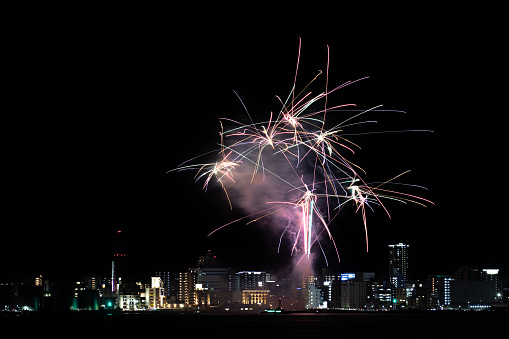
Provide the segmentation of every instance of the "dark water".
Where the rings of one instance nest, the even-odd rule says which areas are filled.
[[[206,336],[213,335],[215,339],[224,336],[236,338],[259,336],[263,338],[308,337],[324,336],[362,338],[388,337],[393,335],[397,338],[430,338],[431,336],[457,338],[509,338],[509,314],[472,312],[455,313],[437,312],[411,314],[386,312],[382,313],[302,314],[238,314],[201,314],[147,313],[93,314],[81,312],[74,312],[66,314],[54,314],[34,313],[27,316],[0,316],[0,324],[3,334],[12,331],[16,333],[14,337],[27,337],[33,335],[49,334],[57,338],[66,338],[91,336],[97,338],[138,338],[154,336]]]

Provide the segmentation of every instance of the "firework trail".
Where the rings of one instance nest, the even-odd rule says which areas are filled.
[[[238,94],[234,92],[242,104],[250,122],[246,124],[230,118],[220,118],[221,127],[219,149],[186,161],[171,171],[196,170],[195,181],[204,180],[203,189],[207,189],[213,177],[220,184],[232,209],[232,204],[227,187],[235,187],[241,179],[243,189],[248,184],[253,185],[256,178],[261,175],[261,181],[271,180],[271,190],[277,190],[279,199],[262,201],[266,206],[251,214],[215,229],[209,236],[224,227],[244,219],[251,223],[273,215],[283,215],[287,223],[279,238],[278,252],[285,233],[293,236],[291,254],[298,253],[309,258],[313,246],[316,242],[323,251],[319,238],[324,232],[333,244],[339,261],[339,252],[330,231],[331,223],[347,205],[354,205],[356,213],[360,213],[365,231],[366,250],[369,249],[366,208],[373,210],[373,206],[380,206],[391,217],[381,200],[390,199],[405,203],[410,202],[425,205],[432,202],[424,198],[383,188],[388,183],[398,184],[393,181],[408,171],[388,180],[368,185],[360,175],[364,170],[347,159],[345,155],[352,154],[359,147],[344,136],[378,133],[420,131],[424,130],[386,131],[368,131],[360,133],[344,133],[344,129],[358,125],[373,123],[377,121],[354,121],[369,111],[386,111],[377,106],[368,110],[350,109],[356,104],[346,104],[328,107],[328,95],[365,78],[345,82],[329,91],[329,49],[327,45],[327,66],[325,91],[314,96],[305,90],[321,75],[321,71],[297,94],[296,87],[301,45],[299,41],[299,51],[293,87],[285,101],[277,97],[282,107],[276,115],[271,111],[267,121],[255,122]],[[331,113],[352,115],[332,128],[326,128],[326,116]],[[218,160],[208,163],[190,163],[195,160],[211,153],[218,155]],[[311,106],[320,101],[324,101],[323,109],[311,110]],[[226,131],[222,124],[231,125]],[[244,175],[247,167],[250,174]]]

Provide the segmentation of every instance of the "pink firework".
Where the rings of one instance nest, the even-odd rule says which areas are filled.
[[[346,109],[356,104],[345,104],[328,107],[328,96],[346,86],[367,78],[346,82],[329,90],[329,49],[327,45],[327,65],[325,91],[316,95],[306,91],[308,87],[322,72],[318,73],[298,94],[295,90],[300,56],[300,42],[293,88],[285,101],[277,97],[282,106],[278,114],[270,113],[267,121],[255,122],[236,92],[251,123],[247,124],[228,118],[221,118],[220,149],[215,152],[220,158],[216,161],[198,164],[187,164],[200,156],[185,162],[172,171],[197,170],[196,181],[204,179],[204,190],[210,185],[211,179],[215,178],[224,191],[231,208],[233,207],[227,190],[241,190],[243,195],[255,194],[255,180],[260,173],[262,182],[266,181],[267,193],[262,195],[265,199],[259,209],[240,219],[231,222],[212,231],[209,236],[226,226],[247,219],[249,223],[265,218],[275,216],[286,219],[287,223],[279,238],[279,247],[284,234],[293,236],[291,254],[298,253],[309,258],[314,244],[320,244],[320,236],[325,232],[334,246],[339,261],[339,253],[331,232],[332,223],[347,204],[352,204],[356,213],[360,213],[365,231],[366,249],[369,250],[366,207],[379,206],[390,216],[382,200],[387,199],[424,205],[433,203],[421,197],[382,188],[386,184],[409,171],[371,187],[358,174],[365,171],[347,159],[347,155],[352,154],[360,147],[346,138],[345,129],[355,125],[367,124],[374,121],[354,121],[368,111],[378,111],[379,106],[366,110]],[[327,128],[326,117],[332,113],[343,114],[356,113],[331,128]],[[312,110],[320,100],[324,102],[323,109]],[[233,126],[223,130],[223,122]],[[368,131],[360,134],[381,133]],[[244,175],[246,168],[250,175]]]

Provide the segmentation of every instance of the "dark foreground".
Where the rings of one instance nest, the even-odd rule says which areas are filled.
[[[0,323],[3,338],[13,337],[24,338],[34,335],[50,334],[57,338],[89,337],[96,338],[137,338],[159,336],[176,336],[191,337],[205,336],[237,338],[258,336],[262,338],[289,337],[306,337],[328,335],[336,337],[368,338],[386,337],[394,335],[398,338],[429,338],[433,335],[454,338],[508,338],[509,313],[462,312],[398,313],[384,312],[380,313],[362,312],[358,313],[322,314],[305,313],[301,314],[186,314],[153,312],[141,313],[122,313],[106,314],[79,312],[58,314],[46,313],[34,313],[23,316],[0,316]]]

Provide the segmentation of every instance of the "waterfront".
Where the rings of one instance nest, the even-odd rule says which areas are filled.
[[[76,335],[100,337],[139,338],[154,334],[206,336],[213,335],[219,336],[224,335],[241,337],[257,335],[267,336],[306,337],[321,335],[329,335],[342,336],[353,335],[357,338],[365,338],[383,335],[394,335],[411,338],[428,338],[433,334],[441,337],[468,338],[502,338],[507,336],[506,327],[509,313],[477,312],[434,312],[412,313],[382,312],[363,312],[322,314],[310,313],[288,314],[189,314],[154,312],[134,312],[112,313],[85,312],[51,313],[40,312],[19,316],[0,316],[0,324],[5,331],[14,330],[18,336],[26,337],[30,335],[52,334],[57,337],[71,337]]]

